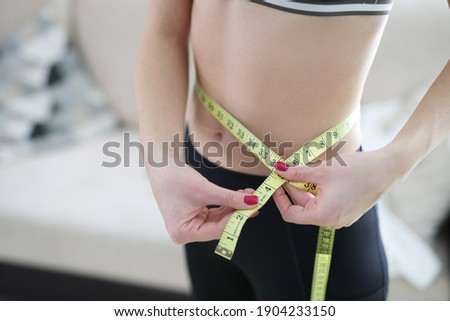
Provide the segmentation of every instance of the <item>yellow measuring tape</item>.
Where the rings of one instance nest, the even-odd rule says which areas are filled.
[[[259,202],[256,207],[248,210],[236,210],[232,215],[227,223],[222,235],[216,248],[215,253],[231,260],[237,244],[239,236],[246,221],[253,213],[263,207],[276,190],[286,182],[300,189],[317,194],[317,184],[288,181],[277,174],[274,170],[275,162],[282,161],[290,165],[302,166],[307,164],[343,138],[352,128],[356,118],[355,112],[339,123],[307,143],[284,161],[281,157],[269,148],[242,124],[207,94],[197,80],[195,88],[199,99],[203,106],[251,152],[257,156],[272,172],[257,189],[254,194],[258,196]],[[312,284],[311,300],[317,301],[325,299],[335,231],[328,227],[320,227],[318,237]]]

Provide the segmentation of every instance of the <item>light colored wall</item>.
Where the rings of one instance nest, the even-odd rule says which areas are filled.
[[[48,4],[51,0],[35,0],[31,1],[23,0],[0,0],[0,42],[4,40],[13,32],[22,25],[31,19],[38,11],[43,5]]]
[[[138,47],[143,35],[148,9],[149,0],[133,0],[131,5],[128,1],[120,0],[75,0],[73,7],[73,30],[75,40],[94,76],[106,93],[114,107],[126,124],[137,125],[137,117],[132,86],[134,65]]]
[[[443,0],[394,0],[394,5],[391,13],[375,60],[369,75],[364,94],[364,102],[408,95],[412,92],[430,84],[435,78],[449,59],[450,55],[450,14],[447,1]]]

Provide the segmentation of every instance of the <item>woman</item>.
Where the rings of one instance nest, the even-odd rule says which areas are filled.
[[[245,226],[233,259],[228,261],[214,254],[214,249],[234,209],[253,209],[259,199],[252,194],[270,172],[261,162],[255,162],[244,149],[236,148],[236,140],[203,106],[195,93],[188,102],[188,44],[191,39],[198,81],[209,95],[261,139],[269,134],[271,150],[286,158],[311,139],[359,110],[363,87],[390,12],[392,0],[310,1],[264,0],[253,1],[239,0],[153,0],[136,68],[136,92],[142,143],[152,141],[155,146],[152,157],[157,162],[169,156],[169,165],[164,167],[147,166],[150,181],[169,234],[174,242],[186,245],[186,252],[195,298],[203,300],[307,300],[311,289],[318,225],[337,228],[326,299],[341,300],[385,300],[387,293],[387,267],[379,232],[375,202],[410,171],[417,163],[450,134],[450,65],[445,67],[402,130],[391,143],[376,151],[360,152],[361,139],[359,119],[340,143],[313,162],[313,166],[288,167],[282,162],[275,164],[277,173],[288,180],[315,183],[319,190],[318,197],[286,184],[275,192],[274,197]],[[173,147],[164,155],[164,142],[172,142],[185,133],[190,134],[185,153]]]

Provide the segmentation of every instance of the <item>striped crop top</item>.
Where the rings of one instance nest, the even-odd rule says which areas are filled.
[[[264,5],[285,11],[296,13],[309,15],[326,16],[353,15],[388,15],[392,7],[392,0],[299,0],[249,0],[252,2]]]

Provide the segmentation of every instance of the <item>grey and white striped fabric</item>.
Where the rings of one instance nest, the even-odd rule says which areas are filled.
[[[392,7],[392,0],[321,0],[310,1],[306,0],[250,0],[252,2],[264,5],[285,11],[302,14],[324,16],[351,15],[388,15]]]

